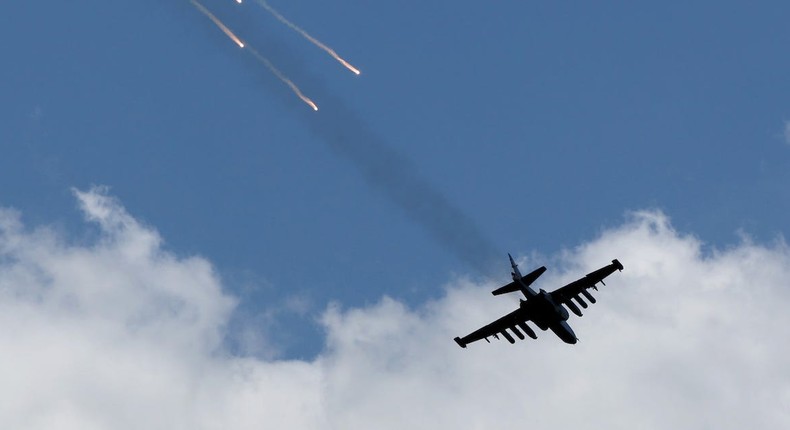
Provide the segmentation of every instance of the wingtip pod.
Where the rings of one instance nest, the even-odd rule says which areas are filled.
[[[459,338],[461,337],[455,337],[454,340],[461,348],[466,348],[466,344]]]
[[[619,271],[623,271],[624,267],[623,266],[618,259],[616,259],[612,260],[612,262]]]

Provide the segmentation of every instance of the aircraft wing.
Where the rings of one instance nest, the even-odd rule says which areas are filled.
[[[588,308],[587,304],[579,295],[583,296],[592,303],[596,302],[595,298],[587,291],[590,287],[597,290],[596,283],[603,283],[603,279],[618,270],[623,271],[623,265],[615,258],[611,264],[590,273],[581,278],[566,285],[550,293],[555,303],[564,304],[577,315],[582,316],[581,312],[572,300],[573,298],[584,308]]]
[[[524,340],[524,335],[515,326],[521,327],[531,338],[536,338],[534,331],[524,323],[530,319],[529,312],[522,308],[520,308],[512,312],[477,330],[462,338],[457,337],[454,339],[463,349],[468,344],[481,339],[486,339],[492,336],[498,338],[499,334],[507,339],[510,343],[515,343],[515,339],[505,329],[509,329],[520,338]]]

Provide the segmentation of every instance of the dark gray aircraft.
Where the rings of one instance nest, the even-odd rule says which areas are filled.
[[[605,285],[602,280],[617,270],[623,271],[623,265],[615,258],[612,263],[562,287],[550,293],[541,289],[537,293],[529,286],[546,271],[545,265],[524,276],[521,275],[518,266],[508,253],[513,271],[512,274],[513,282],[493,291],[493,296],[518,291],[524,293],[525,299],[520,300],[520,305],[518,309],[477,330],[462,338],[453,338],[463,349],[468,344],[481,339],[491,342],[487,338],[492,336],[499,340],[499,333],[512,344],[516,342],[507,330],[511,331],[520,339],[526,339],[519,328],[533,339],[537,338],[536,332],[525,323],[530,320],[543,331],[550,329],[566,343],[575,344],[578,339],[567,322],[569,315],[563,304],[577,316],[582,317],[581,311],[573,300],[586,309],[588,305],[579,295],[593,303],[597,301],[587,290],[591,288],[597,290],[596,284],[599,282]]]

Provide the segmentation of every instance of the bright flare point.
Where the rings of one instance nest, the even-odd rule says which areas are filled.
[[[222,22],[200,3],[196,0],[190,0],[191,2],[196,8],[210,19],[230,38],[241,48],[244,48],[244,43],[226,26]]]
[[[278,69],[265,57],[252,47],[247,49],[274,74],[277,78],[290,87],[290,88],[303,102],[307,104],[315,111],[319,110],[318,106],[309,98],[303,94],[299,88]]]

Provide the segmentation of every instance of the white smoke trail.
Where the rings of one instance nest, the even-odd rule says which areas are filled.
[[[252,47],[248,47],[249,51],[273,73],[277,77],[284,83],[289,86],[294,93],[303,101],[311,107],[314,111],[318,111],[318,106],[309,98],[303,94],[299,88],[278,69],[265,57]]]
[[[210,19],[229,37],[241,48],[244,48],[244,43],[226,26],[222,22],[200,3],[196,0],[190,0],[191,2],[196,8]]]
[[[341,57],[332,49],[327,46],[287,19],[274,9],[264,0],[257,0],[258,4],[265,9],[281,22],[301,35],[313,44],[326,52],[345,67],[357,75],[361,74],[360,70],[356,68]]]

